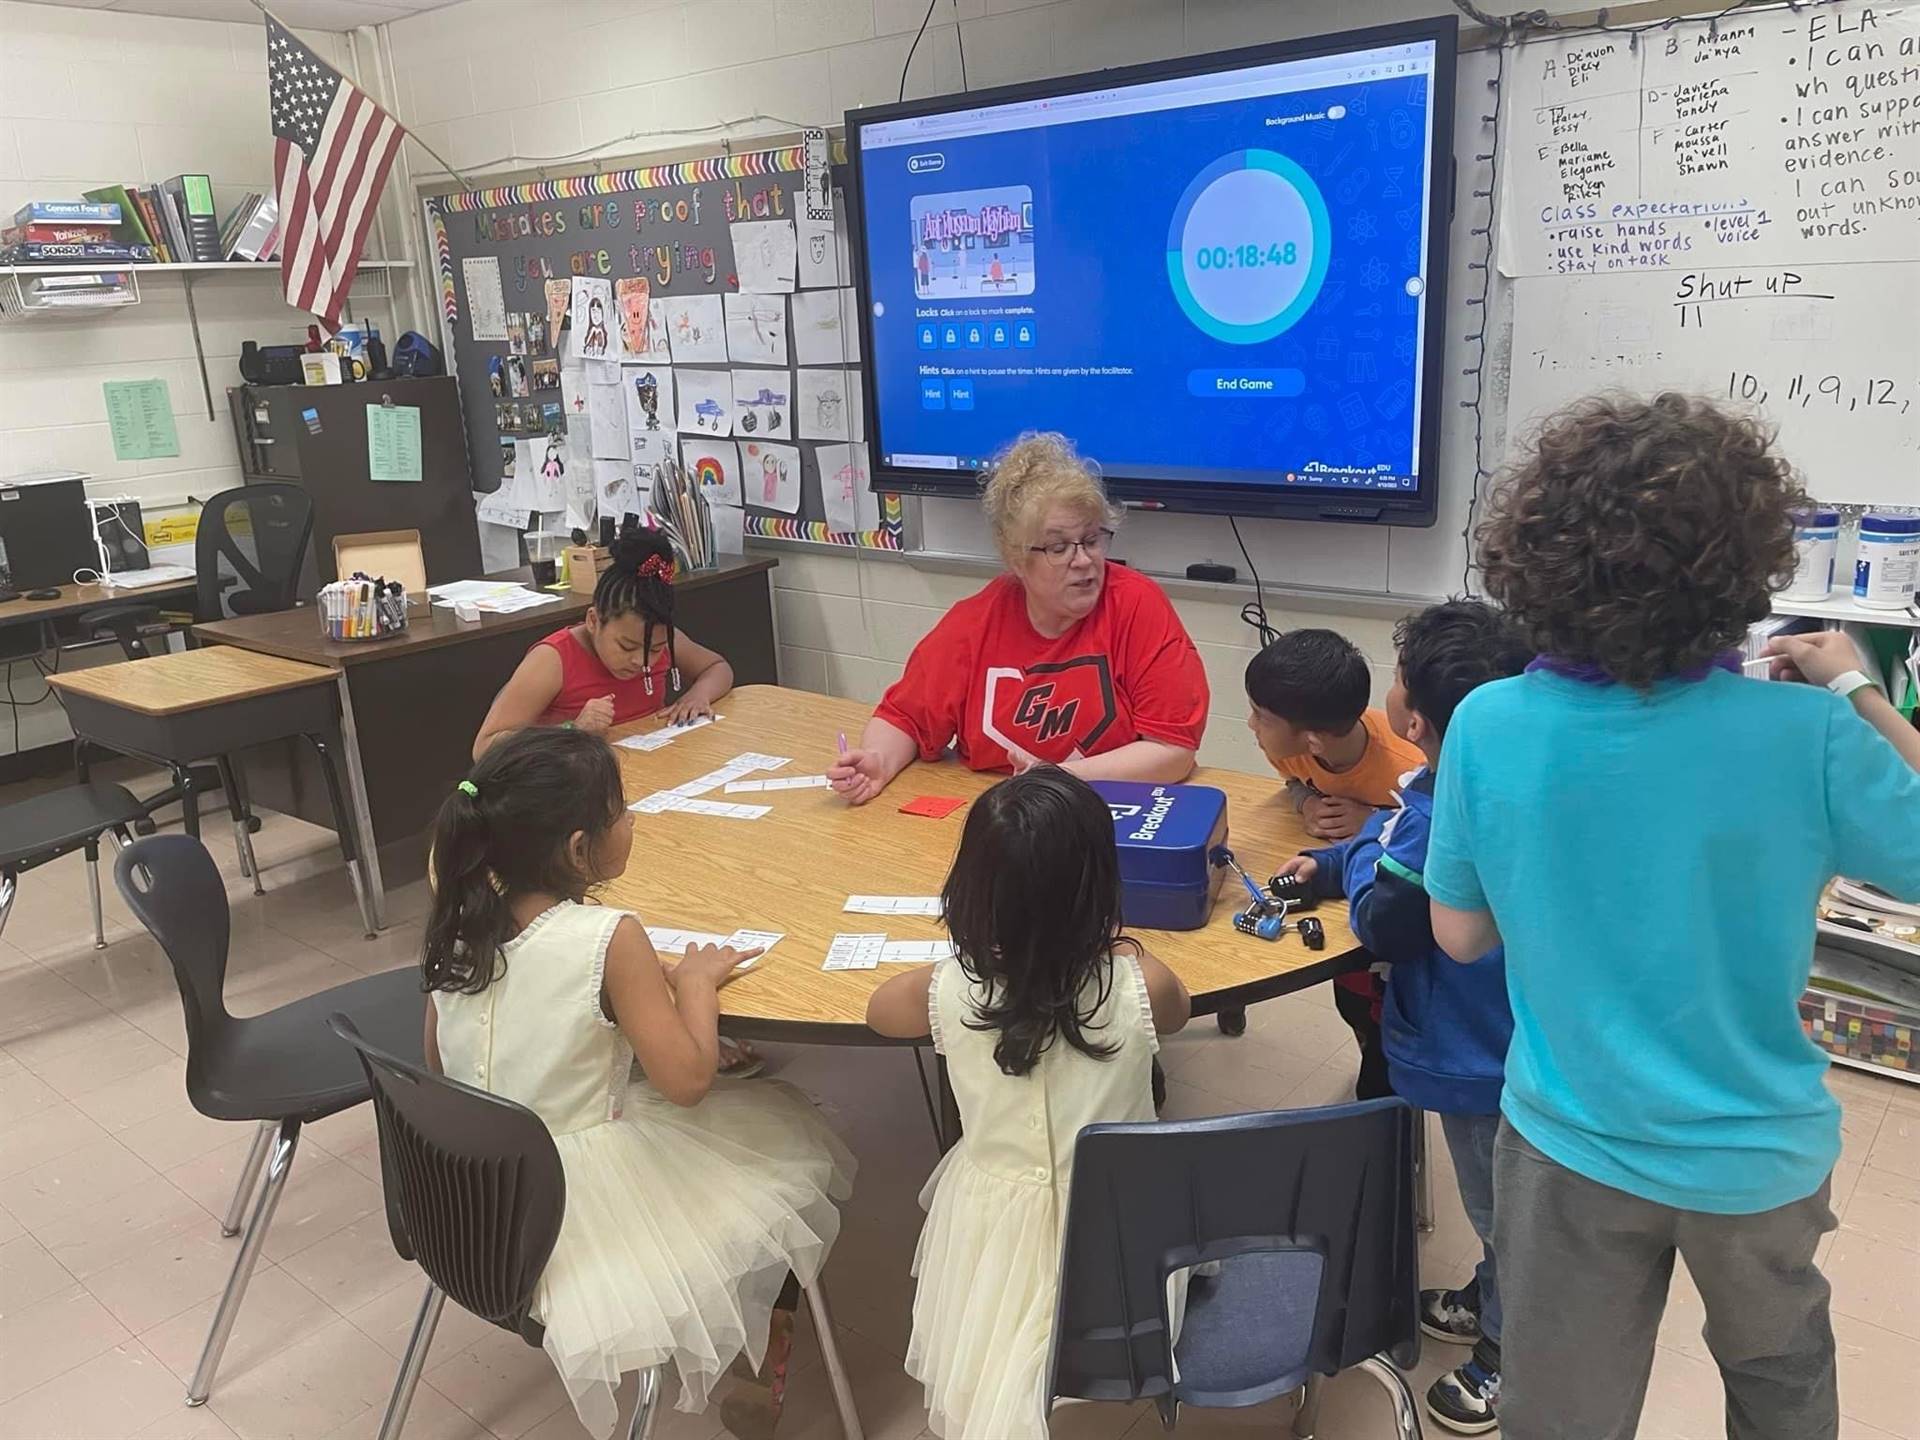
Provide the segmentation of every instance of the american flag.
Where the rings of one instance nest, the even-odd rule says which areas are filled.
[[[330,330],[337,322],[359,263],[362,245],[390,168],[405,131],[371,99],[325,63],[271,15],[267,22],[275,176],[281,226],[281,267],[287,303],[318,315]]]

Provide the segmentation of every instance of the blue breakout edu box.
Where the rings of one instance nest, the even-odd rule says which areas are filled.
[[[1092,787],[1108,805],[1114,821],[1122,888],[1123,921],[1132,928],[1186,931],[1204,926],[1226,869],[1208,862],[1211,849],[1227,842],[1227,796],[1217,788],[1189,785],[1155,785],[1136,782],[1094,781]]]

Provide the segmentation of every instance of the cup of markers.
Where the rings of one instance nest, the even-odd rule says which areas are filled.
[[[403,633],[408,627],[407,596],[402,583],[358,573],[322,587],[316,600],[324,633],[328,639],[339,641],[379,640]]]

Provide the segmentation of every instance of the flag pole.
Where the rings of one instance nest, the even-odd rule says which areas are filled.
[[[441,167],[444,172],[469,189],[473,188],[472,181],[452,165],[409,127],[397,121],[396,115],[396,121],[406,139],[411,141],[428,154]],[[293,29],[273,14],[262,0],[249,0],[266,17],[276,21],[289,30]]]

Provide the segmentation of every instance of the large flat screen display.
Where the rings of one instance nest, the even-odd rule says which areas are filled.
[[[1101,467],[1117,497],[1172,509],[1428,524],[1435,514],[1438,371],[1451,159],[1454,21],[1442,19],[849,113],[847,119],[869,429],[879,489],[972,494],[980,468],[1024,430],[1061,430]]]

